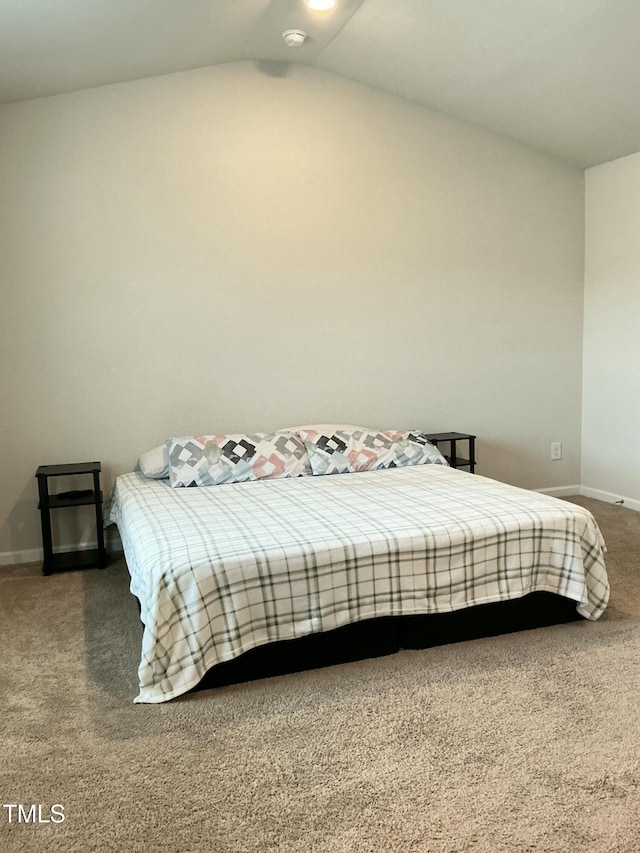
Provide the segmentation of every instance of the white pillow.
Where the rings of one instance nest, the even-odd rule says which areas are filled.
[[[278,432],[298,432],[302,430],[314,430],[320,433],[327,434],[331,434],[338,431],[350,431],[354,430],[363,431],[372,431],[370,428],[356,425],[344,424],[312,424],[310,425],[305,425],[289,427],[278,430]]]
[[[169,477],[169,455],[167,445],[163,444],[141,455],[138,461],[138,467],[141,473],[146,477],[154,479],[163,479]]]

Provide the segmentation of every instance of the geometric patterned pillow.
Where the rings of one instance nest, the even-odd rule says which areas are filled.
[[[297,477],[309,472],[309,464],[304,445],[295,434],[258,433],[250,434],[188,436],[168,439],[167,443],[170,469],[170,485],[175,488],[180,487],[207,486],[284,477]]]
[[[362,430],[348,431],[338,430],[332,433],[322,433],[315,430],[303,430],[298,433],[306,449],[313,474],[318,475],[355,472],[430,463],[448,465],[447,461],[438,449],[431,444],[423,433],[416,431],[382,431]]]

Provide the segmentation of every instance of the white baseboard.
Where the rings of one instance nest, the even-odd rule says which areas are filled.
[[[39,548],[27,549],[9,552],[0,552],[0,567],[14,565],[18,565],[35,562],[43,562],[43,548]],[[97,542],[93,541],[83,541],[83,542],[54,547],[54,553],[59,553],[67,551],[78,551],[97,548]],[[116,532],[111,534],[107,544],[109,553],[114,556],[119,555],[122,551],[122,545],[119,536]]]
[[[582,494],[580,485],[570,485],[570,486],[535,489],[535,491],[557,497],[565,497]]]
[[[3,566],[28,563],[42,561],[43,557],[43,553],[41,548],[35,548],[26,550],[10,552],[0,552],[0,567]]]
[[[640,500],[633,499],[617,494],[612,493],[586,486],[582,486],[580,493],[581,495],[608,503],[619,504],[629,509],[640,511]]]
[[[606,503],[623,505],[625,507],[636,511],[640,511],[640,500],[631,499],[620,495],[582,485],[571,485],[571,486],[548,488],[536,489],[536,491],[558,497],[569,497],[575,495],[579,495],[601,501]]]

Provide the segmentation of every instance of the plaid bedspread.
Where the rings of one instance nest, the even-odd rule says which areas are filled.
[[[332,629],[347,623],[380,616],[452,611],[478,604],[519,597],[536,590],[552,591],[575,601],[580,615],[597,620],[607,605],[609,589],[603,558],[604,542],[593,516],[581,506],[438,465],[419,466],[339,475],[268,480],[180,490],[136,473],[118,476],[109,515],[120,531],[131,579],[131,592],[139,599],[144,627],[137,702],[163,702],[183,693],[198,682],[207,669],[259,645]]]

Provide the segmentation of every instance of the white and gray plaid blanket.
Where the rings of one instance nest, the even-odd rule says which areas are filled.
[[[186,692],[199,681],[207,669],[262,644],[330,630],[345,624],[379,616],[446,612],[488,602],[516,598],[537,590],[551,591],[576,601],[579,614],[597,620],[607,605],[609,589],[603,558],[604,542],[593,516],[581,506],[439,465],[420,466],[337,475],[279,479],[187,489],[171,489],[166,481],[154,481],[135,473],[118,476],[109,517],[119,528],[131,577],[131,592],[139,599],[144,627],[137,702],[162,702]]]

